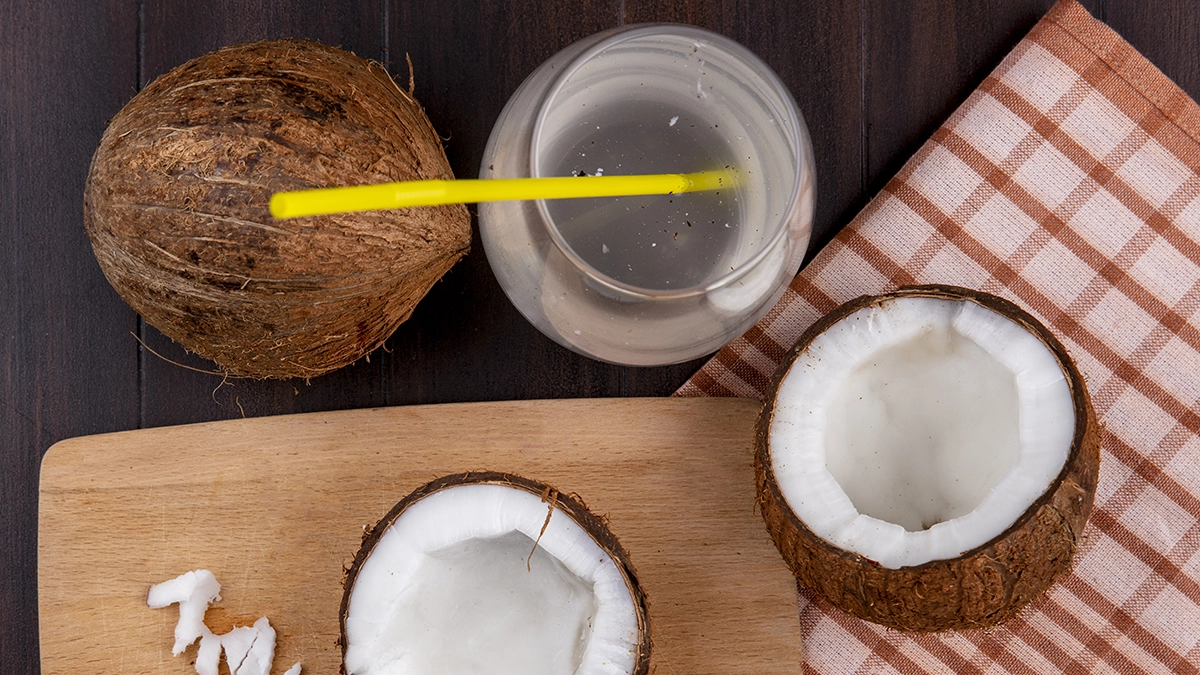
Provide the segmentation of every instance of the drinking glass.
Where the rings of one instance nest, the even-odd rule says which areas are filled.
[[[801,264],[810,236],[815,193],[813,155],[808,130],[790,92],[764,62],[733,40],[695,27],[672,24],[644,24],[617,28],[588,37],[562,50],[535,70],[513,95],[497,120],[485,150],[479,177],[488,178],[679,173],[719,170],[735,175],[733,188],[652,196],[495,202],[479,204],[479,221],[484,250],[497,280],[518,310],[543,333],[568,348],[598,360],[625,365],[648,366],[683,362],[715,351],[748,330],[779,298]]]

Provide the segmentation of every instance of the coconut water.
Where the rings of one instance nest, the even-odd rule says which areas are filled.
[[[739,185],[727,189],[666,195],[547,201],[547,211],[566,244],[593,269],[623,284],[651,290],[670,291],[700,286],[734,270],[738,261],[749,257],[742,248],[756,246],[761,234],[744,225],[741,204],[755,176],[738,173]],[[543,175],[599,176],[710,171],[738,171],[737,158],[721,134],[719,123],[698,118],[695,114],[664,102],[639,101],[596,111],[571,128],[544,154]]]

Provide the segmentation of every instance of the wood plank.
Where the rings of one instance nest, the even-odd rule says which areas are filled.
[[[64,2],[8,2],[0,5],[0,193],[0,357],[0,647],[0,674],[37,673],[38,665],[36,594],[36,485],[41,455],[57,439],[126,428],[137,425],[136,345],[130,336],[137,320],[103,278],[83,227],[81,198],[90,160],[106,123],[136,86],[136,12],[131,3]]]
[[[518,473],[579,495],[595,513],[602,514],[627,551],[649,600],[652,647],[651,672],[744,674],[795,673],[800,669],[800,632],[794,579],[775,549],[756,510],[751,455],[758,402],[742,399],[608,399],[439,405],[309,414],[139,431],[67,440],[47,453],[41,484],[39,580],[43,673],[189,673],[196,647],[175,660],[169,656],[177,610],[151,610],[144,605],[147,587],[193,568],[210,569],[223,584],[222,600],[206,618],[217,633],[266,615],[278,631],[277,664],[305,663],[305,672],[336,672],[341,660],[336,641],[343,572],[359,546],[363,525],[372,525],[408,492],[438,476],[476,469]]]
[[[420,3],[392,1],[389,12],[389,49],[393,74],[402,82],[407,80],[406,54],[412,59],[415,94],[442,137],[455,176],[477,178],[482,154],[493,125],[507,99],[536,67],[562,48],[583,37],[617,25],[617,6],[610,0],[564,3],[545,0],[488,1],[446,0],[438,3],[435,11]],[[627,395],[622,376],[630,370],[593,361],[559,346],[530,325],[510,303],[490,270],[479,236],[474,216],[472,252],[443,278],[387,343],[390,353],[383,357],[388,405],[456,401]],[[639,388],[639,393],[667,395],[693,371],[671,374],[665,379],[653,378],[652,386]]]
[[[625,19],[628,23],[662,21],[689,23],[731,37],[750,49],[775,70],[794,96],[812,135],[817,168],[817,203],[813,233],[809,248],[809,259],[828,242],[865,203],[862,192],[862,112],[860,108],[860,3],[814,1],[766,3],[749,0],[625,0]]]
[[[1053,5],[1056,0],[1015,0],[1007,3],[990,0],[965,0],[958,2],[922,0],[906,3],[868,3],[865,25],[866,55],[864,108],[867,116],[867,193],[876,193],[1018,43]],[[1093,11],[1095,2],[1084,0],[1083,5]]]
[[[385,55],[383,36],[383,8],[380,0],[361,2],[353,0],[287,2],[282,0],[221,0],[202,3],[174,0],[144,4],[140,81],[144,84],[190,59],[223,46],[252,40],[290,37],[314,40],[343,48],[368,59],[381,60]],[[164,358],[144,350],[141,365],[143,385],[142,422],[145,427],[241,417],[383,405],[384,401],[380,359],[366,360],[312,381],[260,381],[224,378],[183,368],[165,359],[199,370],[215,370],[214,363],[189,354],[152,327],[143,324],[140,334],[146,345]]]
[[[1160,0],[1150,3],[1133,0],[1104,0],[1102,19],[1194,99],[1200,99],[1200,41],[1200,10],[1194,0]]]
[[[166,0],[144,4],[141,82],[143,86],[159,75],[190,59],[224,46],[253,40],[291,38],[314,40],[351,51],[366,59],[381,60],[385,56],[382,38],[383,20],[382,0],[296,0],[215,0],[199,3],[182,0]]]

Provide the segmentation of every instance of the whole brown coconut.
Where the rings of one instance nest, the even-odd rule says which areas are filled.
[[[411,94],[399,88],[382,68],[341,50],[307,41],[259,41],[230,47],[196,58],[155,80],[124,107],[110,123],[93,158],[84,196],[85,224],[101,268],[116,290],[146,321],[188,349],[212,360],[228,373],[263,378],[313,377],[348,364],[379,347],[441,276],[468,251],[471,236],[468,212],[459,205],[276,220],[268,212],[269,198],[277,191],[453,177],[437,134]]]
[[[836,309],[807,330],[778,368],[758,421],[756,463],[759,500],[767,529],[801,585],[811,588],[836,607],[860,618],[899,630],[921,632],[992,627],[1015,614],[1069,570],[1093,502],[1099,467],[1100,428],[1079,370],[1058,340],[1029,314],[1002,298],[952,286],[915,286],[881,296],[861,297]],[[789,505],[778,481],[772,453],[772,425],[781,383],[814,340],[854,313],[899,298],[928,298],[971,302],[998,313],[1029,331],[1050,351],[1067,381],[1074,408],[1074,430],[1065,464],[1040,497],[999,535],[955,557],[891,569],[861,555],[841,548],[814,533]]]

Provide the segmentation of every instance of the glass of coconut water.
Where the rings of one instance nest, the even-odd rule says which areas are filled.
[[[742,334],[769,310],[798,270],[810,236],[815,188],[812,150],[807,128],[788,90],[764,62],[733,40],[689,25],[653,24],[622,27],[594,35],[564,49],[533,72],[509,101],[495,125],[482,160],[480,178],[653,174],[723,170],[737,175],[733,188],[668,195],[480,203],[479,222],[485,251],[497,279],[517,309],[543,333],[572,350],[609,363],[645,366],[677,363],[710,354]]]

